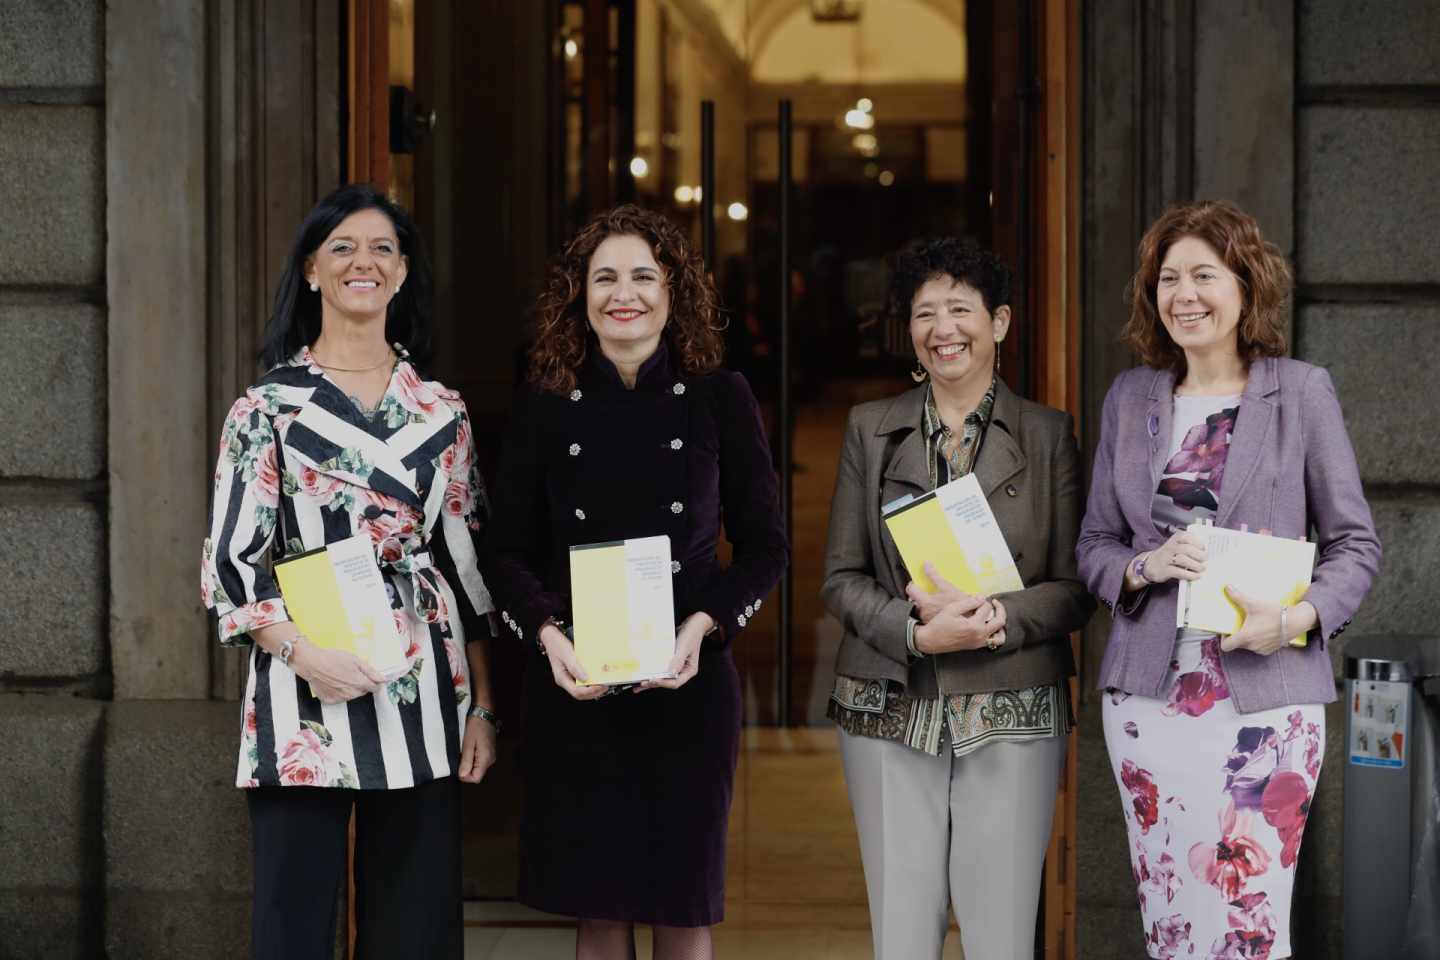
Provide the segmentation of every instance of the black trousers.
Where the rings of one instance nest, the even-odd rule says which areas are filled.
[[[334,955],[337,918],[346,865],[347,830],[352,804],[356,815],[356,957],[362,960],[414,957],[462,959],[463,929],[461,886],[460,795],[458,778],[446,777],[414,788],[366,791],[303,787],[263,787],[246,790],[252,829],[253,876],[252,957],[260,960],[330,960]]]

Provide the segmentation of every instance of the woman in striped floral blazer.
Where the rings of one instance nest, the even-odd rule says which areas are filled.
[[[201,577],[204,603],[218,616],[220,643],[250,647],[236,784],[247,789],[254,863],[253,956],[331,957],[335,938],[336,897],[346,864],[347,823],[355,809],[358,956],[462,956],[458,780],[477,782],[493,760],[496,729],[485,665],[492,602],[478,570],[472,538],[480,527],[485,505],[466,409],[458,394],[416,372],[429,341],[430,280],[419,237],[409,216],[372,187],[353,184],[325,197],[307,217],[282,275],[261,360],[268,371],[231,409],[223,427]],[[270,567],[275,560],[360,534],[373,542],[396,625],[408,643],[406,673],[389,680],[355,655],[316,647],[292,623]]]

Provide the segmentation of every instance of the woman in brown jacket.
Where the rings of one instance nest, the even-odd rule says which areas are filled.
[[[1070,415],[1016,397],[997,375],[996,348],[1010,330],[1009,270],[995,255],[968,242],[945,239],[916,243],[896,257],[889,308],[908,321],[920,385],[898,396],[857,406],[850,414],[831,512],[824,597],[845,628],[829,714],[841,728],[841,752],[861,845],[877,959],[939,957],[952,904],[967,956],[994,958],[1031,957],[1040,879],[1070,722],[1067,678],[1075,672],[1066,635],[1084,625],[1094,604],[1076,573],[1074,552],[1081,512],[1079,458]],[[937,594],[925,594],[913,582],[881,517],[882,505],[928,491],[974,472],[1027,587],[989,597],[968,595],[939,579]]]

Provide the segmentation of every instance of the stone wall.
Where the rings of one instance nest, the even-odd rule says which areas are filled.
[[[1433,634],[1440,626],[1440,594],[1426,586],[1440,543],[1440,461],[1433,444],[1440,418],[1433,380],[1435,364],[1430,342],[1440,334],[1440,203],[1432,185],[1440,164],[1440,8],[1428,3],[1391,3],[1380,0],[1301,0],[1296,7],[1297,89],[1295,167],[1296,357],[1327,367],[1337,388],[1384,550],[1380,576],[1355,621],[1333,648],[1337,669],[1342,669],[1345,641],[1371,633]],[[1297,909],[1305,909],[1312,955],[1340,956],[1344,864],[1338,842],[1314,842],[1310,837],[1339,837],[1342,823],[1344,710],[1334,704],[1327,714],[1329,746],[1300,868]]]
[[[0,771],[0,922],[7,956],[91,957],[100,951],[102,867],[99,773],[104,701],[111,686],[105,631],[108,598],[106,411],[104,3],[99,0],[0,0],[0,210],[5,214],[0,236],[0,442]]]
[[[1292,347],[1296,356],[1329,369],[1339,393],[1385,552],[1380,577],[1353,624],[1331,649],[1340,679],[1345,641],[1375,632],[1433,633],[1440,622],[1440,594],[1424,585],[1440,540],[1440,461],[1430,440],[1440,426],[1429,343],[1440,331],[1440,203],[1430,183],[1440,159],[1440,11],[1434,4],[1367,0],[1148,0],[1109,0],[1086,6],[1084,247],[1087,441],[1093,450],[1103,392],[1115,373],[1134,361],[1116,343],[1124,312],[1120,297],[1141,231],[1167,202],[1194,197],[1230,198],[1257,215],[1265,232],[1292,256],[1298,273]],[[1079,943],[1086,959],[1137,956],[1140,932],[1120,813],[1099,724],[1099,703],[1092,695],[1082,709]],[[1292,927],[1298,956],[1340,957],[1342,911],[1343,709],[1329,708],[1327,756],[1301,854]],[[1109,622],[1101,615],[1086,638],[1086,665],[1095,670]]]

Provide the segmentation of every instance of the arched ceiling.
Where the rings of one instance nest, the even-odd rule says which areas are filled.
[[[703,0],[738,56],[750,66],[753,81],[782,83],[809,80],[837,83],[872,82],[963,82],[965,75],[965,0],[864,0],[864,9],[858,24],[814,24],[810,17],[810,0]]]

